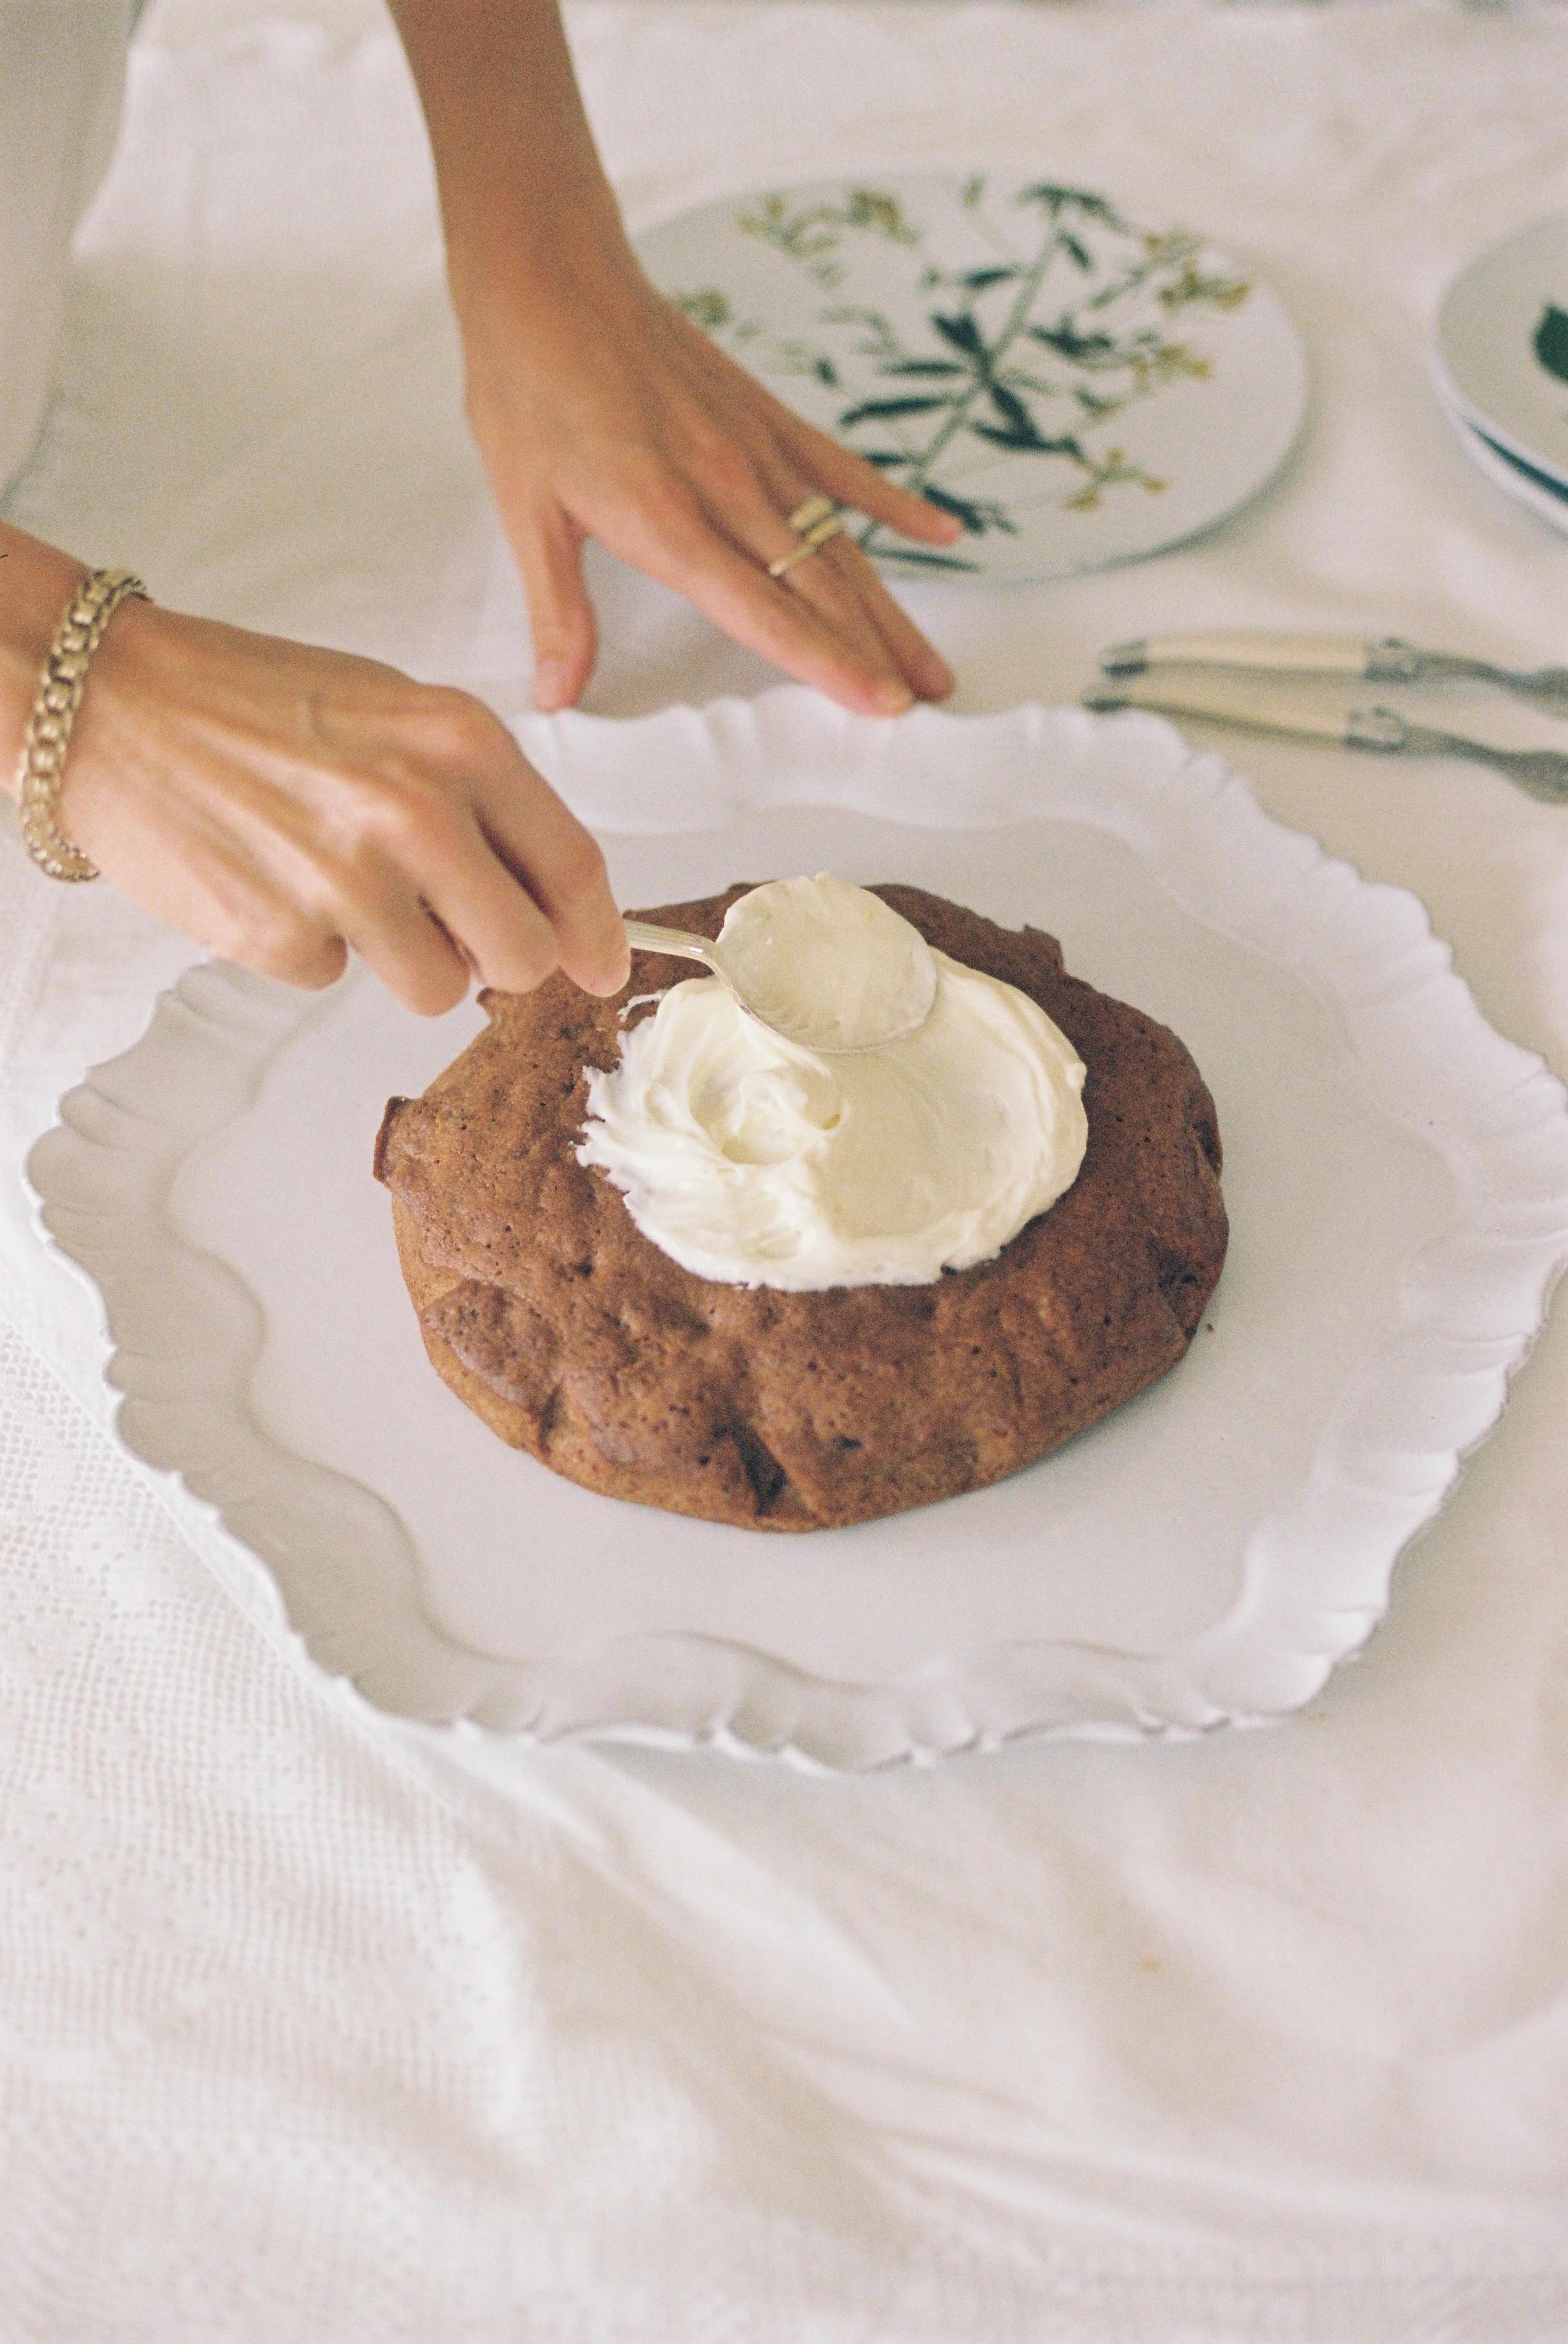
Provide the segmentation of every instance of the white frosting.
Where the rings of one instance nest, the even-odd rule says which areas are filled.
[[[1084,1066],[1064,1035],[1027,995],[936,953],[936,1002],[924,1026],[907,1039],[860,1055],[824,1056],[778,1038],[744,1014],[722,983],[705,977],[676,984],[625,1037],[619,1065],[592,1073],[582,1163],[601,1167],[620,1189],[640,1230],[686,1269],[714,1281],[804,1290],[870,1283],[920,1284],[990,1258],[1074,1182],[1085,1153]],[[819,991],[796,983],[794,995],[831,1031],[825,965]],[[784,901],[801,906],[810,934],[810,892],[824,882],[791,882]],[[873,968],[859,1000],[883,999],[888,981]]]
[[[723,962],[742,998],[765,1023],[809,1049],[836,1052],[870,1047],[916,1027],[928,1013],[936,991],[934,955],[916,929],[870,892],[826,874],[814,878],[774,882],[752,890],[731,907],[717,939]]]

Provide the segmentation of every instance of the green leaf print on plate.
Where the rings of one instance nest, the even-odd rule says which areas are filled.
[[[1547,301],[1533,337],[1533,345],[1536,357],[1543,368],[1559,379],[1568,381],[1568,312],[1553,303]]]
[[[960,521],[966,537],[948,553],[915,546],[871,520],[856,523],[858,541],[876,560],[915,571],[994,577],[1049,576],[1140,554],[1208,526],[1263,484],[1290,449],[1304,406],[1305,376],[1295,336],[1274,298],[1185,228],[1146,229],[1094,190],[978,171],[956,178],[925,174],[770,191],[688,215],[643,240],[650,270],[690,318],[817,423]]]

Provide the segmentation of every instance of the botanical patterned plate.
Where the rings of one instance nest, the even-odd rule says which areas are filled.
[[[723,347],[804,414],[963,520],[966,535],[948,552],[916,548],[873,523],[859,530],[868,552],[898,570],[1004,581],[1045,579],[1150,554],[1217,523],[1270,480],[1298,437],[1308,394],[1303,353],[1287,314],[1266,287],[1183,227],[1152,229],[1127,219],[1105,196],[1015,175],[890,174],[865,181],[825,181],[723,200],[684,214],[642,238],[642,256],[655,282]]]
[[[1440,388],[1467,422],[1500,445],[1503,451],[1568,485],[1568,213],[1543,219],[1489,248],[1457,278],[1444,298],[1436,331]]]

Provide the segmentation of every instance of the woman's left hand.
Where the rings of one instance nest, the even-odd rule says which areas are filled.
[[[788,409],[652,288],[627,250],[599,253],[596,267],[542,300],[536,281],[512,298],[493,276],[463,317],[470,417],[521,574],[532,624],[538,706],[552,711],[576,701],[594,667],[597,629],[581,564],[586,537],[689,597],[720,629],[858,713],[889,715],[950,692],[954,678],[846,532],[775,581],[767,567],[799,544],[786,517],[814,491],[935,548],[951,544],[960,525]]]

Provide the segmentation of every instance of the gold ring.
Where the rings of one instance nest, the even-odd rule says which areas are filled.
[[[834,514],[836,509],[832,500],[821,492],[814,492],[806,497],[788,517],[786,524],[796,534],[804,534]]]
[[[847,524],[843,514],[829,504],[828,509],[810,524],[796,529],[801,541],[787,553],[767,565],[767,575],[781,581],[794,567],[815,555],[824,544],[845,530]],[[797,516],[808,509],[804,504],[791,519],[790,526],[795,526]],[[811,504],[822,504],[826,500],[810,500]]]

